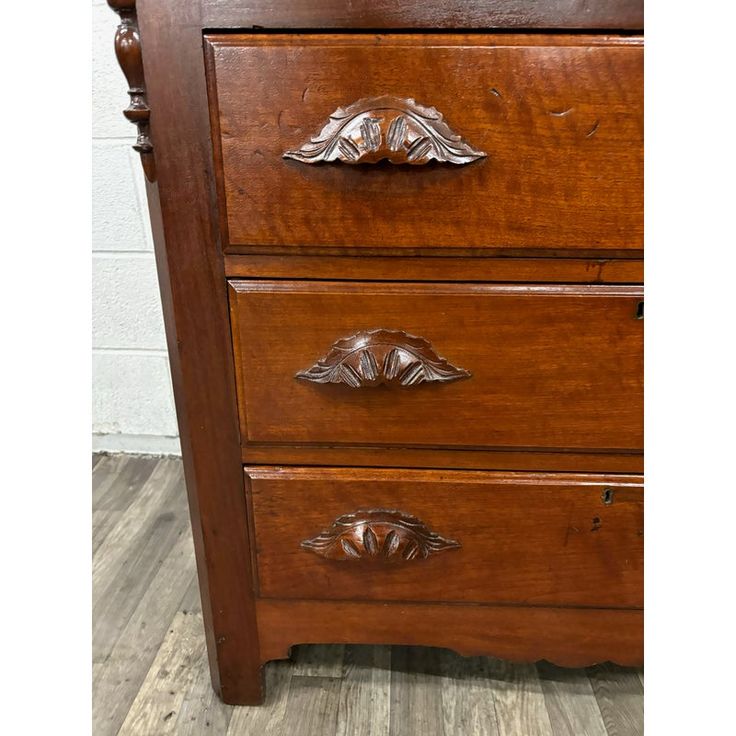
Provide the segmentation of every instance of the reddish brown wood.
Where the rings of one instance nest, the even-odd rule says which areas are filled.
[[[634,453],[570,452],[546,452],[525,450],[468,450],[440,448],[374,447],[348,445],[340,446],[297,446],[285,444],[259,445],[254,443],[244,446],[242,453],[243,462],[247,464],[344,465],[390,467],[447,468],[489,470],[504,470],[639,473],[643,473],[643,455],[641,451]]]
[[[606,660],[642,663],[641,610],[641,603],[640,556],[640,478],[617,475],[641,470],[641,320],[635,319],[641,288],[582,285],[641,283],[641,38],[600,34],[488,34],[488,29],[642,29],[641,0],[515,0],[499,3],[482,0],[333,0],[274,3],[269,0],[109,0],[122,19],[116,48],[132,89],[128,117],[140,127],[144,160],[155,140],[158,182],[148,188],[213,683],[227,703],[257,703],[262,699],[261,664],[303,641],[429,644],[525,660],[543,658],[575,666]],[[437,106],[452,129],[488,156],[466,164],[346,166],[342,163],[309,165],[280,157],[317,132],[337,106],[381,94]],[[293,378],[325,354],[334,340],[377,327],[419,335],[473,378],[408,387],[319,385]],[[324,559],[299,545],[324,533],[344,513],[378,511],[412,516],[460,548],[393,565]],[[240,388],[249,424],[240,426],[225,274],[255,280],[236,284],[233,307]],[[372,516],[362,527],[359,551],[375,549],[394,548],[386,518]],[[355,469],[361,465],[541,471],[527,482],[508,473]],[[312,465],[322,468],[252,468],[255,521],[245,491],[242,457],[249,463]],[[256,598],[254,567],[258,551],[264,589],[288,599]],[[488,560],[500,550],[499,567],[457,563],[473,554]],[[524,606],[465,604],[469,599],[526,601]],[[574,532],[576,514],[592,522],[587,532]],[[278,35],[253,26],[314,31]],[[315,576],[292,574],[308,558]],[[364,596],[360,601],[325,600],[339,594]],[[332,593],[318,586],[331,568]],[[412,603],[369,600],[409,595]],[[259,550],[253,529],[267,534]],[[613,488],[613,504],[597,492]],[[522,572],[512,573],[512,549]],[[296,600],[307,592],[324,600]],[[381,403],[389,395],[394,414]]]
[[[429,529],[423,522],[410,514],[392,509],[365,509],[342,515],[334,520],[330,526],[317,536],[301,541],[301,547],[330,560],[367,562],[380,564],[405,563],[426,558],[433,554],[462,547],[458,541],[445,538]]]
[[[410,335],[404,331],[377,328],[372,330],[363,330],[352,335],[335,341],[327,354],[310,367],[296,373],[296,378],[320,384],[341,384],[356,388],[374,387],[383,385],[404,387],[417,386],[423,383],[444,383],[471,377],[471,373],[452,364],[437,354],[428,340],[418,336]]]
[[[635,319],[642,288],[625,286],[555,286],[411,283],[231,281],[231,318],[235,342],[243,443],[349,445],[494,449],[639,451],[642,447],[642,353],[643,321]],[[295,378],[337,338],[375,327],[404,331],[430,340],[435,351],[472,374],[472,378],[445,383],[429,383],[404,389],[384,386],[357,390],[345,385],[314,385]]]
[[[392,248],[497,249],[640,250],[642,246],[643,49],[638,38],[574,36],[402,35],[295,35],[212,35],[207,38],[213,106],[220,192],[226,211],[226,246],[271,246],[298,251],[308,247]],[[338,106],[357,99],[387,94],[410,96],[443,112],[449,125],[488,156],[463,166],[437,163],[425,166],[346,166],[337,162],[311,166],[283,159],[283,152],[299,147]]]
[[[420,29],[442,28],[451,29],[532,28],[549,29],[608,29],[639,30],[643,28],[643,0],[507,0],[490,2],[485,0],[373,0],[295,0],[277,3],[270,0],[203,0],[201,25],[206,28],[268,28],[272,29],[293,28]]]
[[[328,256],[332,259],[346,256],[363,258],[375,257],[379,260],[386,258],[391,259],[400,257],[437,259],[453,257],[456,261],[462,259],[480,259],[484,261],[492,259],[538,259],[544,261],[557,258],[581,261],[586,259],[596,261],[618,259],[631,261],[643,258],[643,249],[608,249],[604,251],[594,248],[558,248],[540,247],[518,248],[470,247],[460,246],[451,248],[431,247],[393,247],[339,246],[239,245],[229,245],[224,256],[289,256],[290,258]],[[226,226],[221,232],[227,232]]]
[[[130,104],[123,114],[129,121],[137,126],[138,132],[137,140],[133,148],[140,153],[144,172],[148,181],[156,181],[156,172],[149,127],[150,111],[146,96],[146,90],[136,9],[136,0],[108,0],[108,5],[121,17],[115,38],[115,49],[117,58],[129,85]]]
[[[256,624],[249,540],[240,454],[231,340],[229,335],[223,261],[218,249],[213,192],[210,188],[212,157],[198,4],[166,0],[138,1],[142,45],[146,51],[148,99],[152,108],[151,133],[156,142],[158,183],[148,186],[149,207],[154,225],[154,238],[196,554],[211,673],[215,689],[227,703],[250,704],[262,702],[261,662]]]
[[[438,646],[452,649],[467,656],[488,654],[517,661],[534,661],[545,659],[561,666],[580,667],[609,660],[625,666],[641,666],[643,662],[643,612],[639,610],[586,609],[538,607],[453,605],[410,603],[382,603],[334,601],[283,601],[262,599],[256,603],[263,661],[286,658],[290,647],[297,643],[318,643],[322,642],[380,644],[390,641],[397,644]]]
[[[371,257],[309,256],[229,255],[225,257],[226,276],[233,278],[257,278],[369,280],[526,282],[591,283],[641,283],[643,279],[643,260],[588,260],[564,258],[459,258]]]
[[[267,598],[382,600],[631,608],[643,606],[643,497],[640,477],[488,473],[338,468],[248,468],[247,472],[256,540],[259,596]],[[302,547],[302,540],[319,536],[334,519],[358,509],[398,509],[421,520],[423,525],[460,546],[450,554],[433,554],[409,564],[378,565],[361,559],[348,564],[333,558],[340,555],[340,548],[327,560]],[[363,549],[358,541],[343,529],[355,549]],[[375,536],[385,537],[386,529]]]
[[[333,112],[320,132],[312,136],[297,149],[285,151],[283,156],[307,164],[326,162],[340,162],[348,164],[378,163],[384,160],[394,164],[425,165],[433,161],[463,165],[487,156],[484,152],[476,150],[449,127],[438,110],[420,104],[414,99],[383,95],[379,97],[363,98]]]

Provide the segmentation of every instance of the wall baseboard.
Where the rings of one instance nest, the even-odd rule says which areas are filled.
[[[143,454],[150,455],[181,456],[179,437],[148,435],[116,434],[92,434],[92,452]]]

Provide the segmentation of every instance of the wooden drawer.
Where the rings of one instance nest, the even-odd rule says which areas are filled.
[[[630,252],[642,249],[643,50],[640,38],[575,35],[467,35],[345,34],[229,35],[206,36],[211,115],[225,247],[231,252],[290,252],[336,248],[359,252],[395,250],[400,253],[457,251]]]
[[[464,449],[513,448],[519,450],[638,452],[642,447],[642,352],[641,287],[628,286],[590,286],[274,281],[230,281],[230,301],[243,445],[269,445],[441,447]]]
[[[643,535],[643,493],[640,476],[559,475],[406,470],[248,467],[246,473],[255,534],[258,590],[261,597],[286,598],[467,602],[562,606],[638,607],[642,605]]]

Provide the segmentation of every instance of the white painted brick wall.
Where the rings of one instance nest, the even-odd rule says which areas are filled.
[[[122,112],[128,101],[126,82],[115,57],[113,43],[118,17],[103,0],[93,0],[93,111],[92,134],[93,183],[92,221],[93,375],[93,446],[94,450],[179,454],[179,443],[146,201],[143,175],[138,155],[130,148],[135,139],[135,128],[123,118]]]

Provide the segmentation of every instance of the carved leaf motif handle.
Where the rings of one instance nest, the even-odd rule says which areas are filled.
[[[423,106],[414,100],[385,95],[380,97],[364,98],[334,112],[320,132],[296,150],[285,151],[283,156],[308,164],[330,161],[337,161],[348,164],[373,163],[386,159],[392,163],[419,165],[426,164],[433,160],[455,164],[465,164],[486,156],[484,152],[475,149],[452,130],[435,108]]]
[[[400,511],[387,509],[358,510],[358,511],[338,517],[327,529],[317,536],[300,542],[302,547],[328,559],[342,561],[353,561],[364,560],[378,562],[398,562],[425,559],[431,555],[448,550],[461,548],[460,542],[442,537],[429,529],[424,522],[415,517]]]
[[[391,384],[402,386],[411,386],[426,382],[448,382],[472,376],[469,371],[454,366],[435,352],[429,341],[402,331],[379,329],[362,331],[334,342],[327,354],[311,367],[296,374],[296,378],[318,383],[341,383],[354,388]]]

